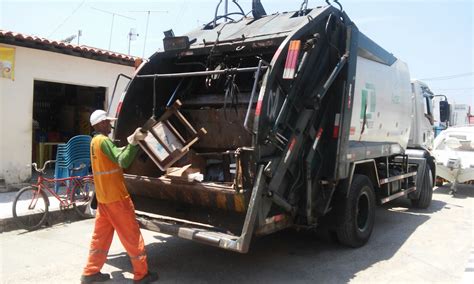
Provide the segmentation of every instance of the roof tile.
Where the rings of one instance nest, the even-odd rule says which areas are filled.
[[[0,37],[8,38],[12,38],[15,40],[25,41],[29,41],[35,43],[39,43],[45,46],[57,47],[62,49],[66,49],[90,53],[98,55],[106,55],[110,57],[124,60],[134,62],[137,57],[132,56],[107,50],[97,48],[84,45],[78,45],[67,43],[57,41],[30,35],[27,35],[10,31],[0,29]]]

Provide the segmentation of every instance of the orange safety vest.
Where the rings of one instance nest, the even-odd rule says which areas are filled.
[[[109,138],[101,134],[94,137],[91,142],[91,161],[94,180],[96,197],[99,203],[109,203],[125,199],[129,197],[129,194],[126,188],[122,168],[115,162],[111,161],[109,157],[102,152],[101,143]]]

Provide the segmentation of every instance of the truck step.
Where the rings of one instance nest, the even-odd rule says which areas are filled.
[[[383,204],[400,197],[408,194],[416,190],[416,187],[411,187],[407,189],[406,189],[394,194],[380,200],[381,204]]]
[[[240,237],[222,232],[217,228],[203,224],[196,223],[178,219],[170,218],[165,218],[162,216],[137,211],[136,217],[137,221],[141,228],[165,234],[176,236],[185,239],[192,240],[197,242],[243,253],[245,252],[240,244]]]
[[[379,180],[379,184],[381,185],[389,183],[395,181],[400,180],[417,175],[417,174],[416,170],[415,172],[412,172],[404,174],[391,177],[382,179]]]

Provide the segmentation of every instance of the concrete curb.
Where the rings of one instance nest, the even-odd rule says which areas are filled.
[[[61,223],[70,223],[76,221],[88,219],[80,216],[78,214],[74,209],[67,209],[65,210],[57,210],[49,211],[45,225],[41,228],[49,227]],[[10,231],[22,229],[16,222],[13,217],[8,217],[0,220],[0,233],[8,232]],[[92,218],[94,217],[89,217]]]
[[[4,184],[0,185],[0,193],[5,193],[19,191],[21,188],[32,185],[30,184],[32,183],[21,183],[17,184],[12,184],[6,185]]]

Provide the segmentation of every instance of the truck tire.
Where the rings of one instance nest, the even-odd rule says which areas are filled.
[[[372,183],[368,177],[364,175],[354,174],[348,197],[339,201],[341,202],[337,212],[338,220],[336,231],[338,241],[344,245],[355,248],[360,247],[367,243],[372,232],[375,220],[375,205],[376,207],[375,195]]]
[[[433,182],[431,169],[427,164],[423,175],[423,180],[420,189],[420,193],[417,199],[411,199],[412,206],[419,209],[425,209],[429,207],[431,203],[433,192]]]

